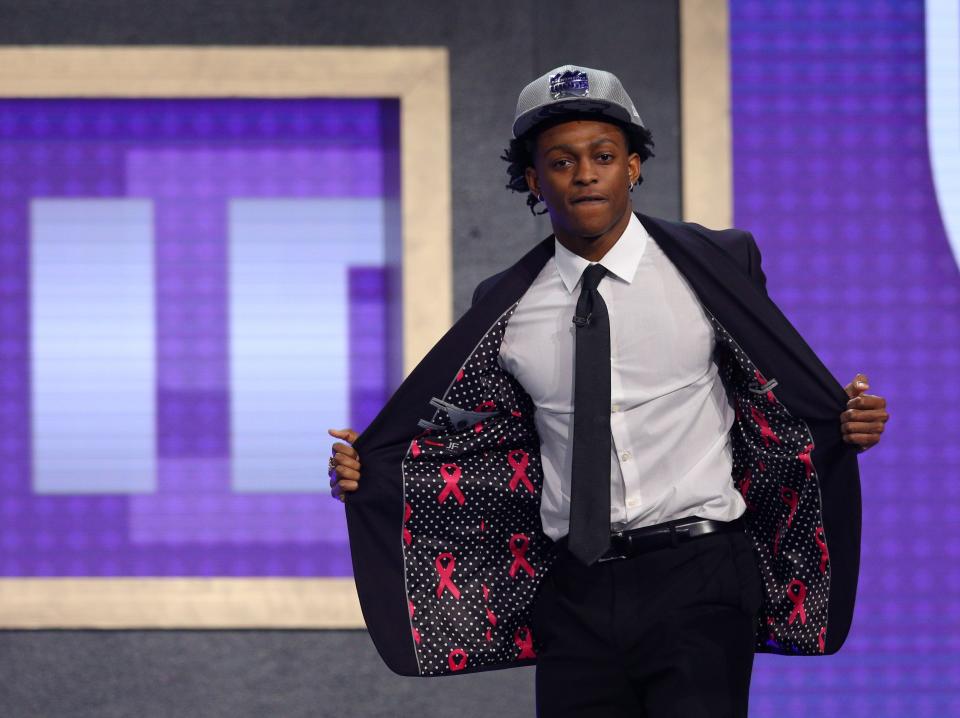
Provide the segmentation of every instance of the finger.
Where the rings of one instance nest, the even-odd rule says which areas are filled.
[[[341,480],[337,482],[337,484],[343,492],[352,492],[357,490],[359,485],[357,481]]]
[[[347,479],[355,481],[359,480],[361,475],[358,471],[342,466],[337,466],[333,471],[329,472],[331,480],[342,479]]]
[[[339,452],[334,454],[333,459],[339,465],[345,466],[352,469],[359,470],[361,466],[359,461],[344,454]]]
[[[848,400],[847,404],[848,408],[858,408],[875,409],[884,408],[886,405],[885,399],[879,396],[866,394],[862,394]]]
[[[329,473],[329,485],[332,486],[343,480],[348,480],[356,482],[360,480],[359,473],[354,476],[346,476],[342,475],[338,472],[334,471]]]
[[[849,409],[841,413],[841,422],[858,421],[864,421],[868,422],[877,421],[881,421],[886,422],[889,418],[889,414],[883,409],[874,410]]]
[[[869,388],[867,376],[859,372],[850,383],[844,387],[844,390],[848,396],[852,398]]]
[[[359,458],[357,451],[350,446],[336,441],[331,448],[334,455],[338,453],[342,454],[345,456],[357,459]]]
[[[334,463],[348,466],[352,469],[360,469],[360,457],[354,452],[350,454],[347,454],[340,451],[333,451],[330,457]]]
[[[328,433],[333,436],[343,439],[352,444],[355,442],[359,435],[357,432],[350,428],[343,429],[328,429]]]
[[[879,434],[884,431],[884,422],[848,422],[842,425],[842,432],[846,434]]]

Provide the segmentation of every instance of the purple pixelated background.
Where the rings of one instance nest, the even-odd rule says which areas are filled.
[[[397,101],[321,99],[287,100],[0,100],[0,576],[340,576],[352,573],[341,505],[329,498],[326,475],[318,473],[316,492],[236,493],[231,490],[227,310],[227,201],[232,198],[384,198],[397,196],[396,162],[399,141]],[[38,495],[31,488],[29,203],[35,198],[150,198],[154,212],[157,372],[157,491],[134,495]],[[341,421],[362,431],[387,397],[384,269],[359,265],[348,269],[349,316],[362,319],[349,339],[351,363],[363,361],[365,376],[351,375],[349,416]],[[321,427],[322,442],[332,441]]]
[[[960,351],[960,277],[945,235],[931,180],[925,114],[924,3],[920,0],[730,0],[735,224],[752,231],[762,249],[770,294],[843,384],[863,370],[874,392],[887,398],[892,417],[881,445],[860,457],[864,507],[862,565],[856,614],[849,640],[838,655],[821,658],[757,656],[750,715],[861,718],[960,715],[960,448],[957,441]],[[262,146],[265,152],[312,151],[333,138],[353,146],[396,149],[396,106],[375,101],[287,100],[0,101],[0,576],[276,575],[348,575],[350,561],[344,544],[301,540],[134,544],[130,536],[131,503],[144,496],[34,496],[29,489],[27,200],[33,197],[127,197],[127,171],[139,153],[177,151],[190,143],[240,152]],[[222,371],[224,278],[215,261],[199,263],[181,283],[160,258],[158,293],[158,327],[175,342],[180,323],[164,316],[196,301],[213,307],[197,318],[211,346],[180,335],[185,352],[160,357],[159,371],[173,377],[187,360],[214,384]],[[213,462],[226,460],[223,422],[202,419],[226,416],[224,390],[211,388],[179,392],[158,388],[160,416],[172,416],[158,444],[162,463],[166,451],[207,452]],[[367,197],[388,191],[346,163],[335,179],[318,175],[304,194],[329,191]],[[351,277],[351,316],[377,317],[383,274],[359,269]],[[320,494],[239,497],[269,508],[294,499],[308,521],[330,501]],[[368,401],[349,421],[359,429],[379,407],[378,388],[351,383],[351,395]],[[172,218],[157,236],[171,253],[185,251]],[[213,260],[223,248],[217,238],[191,249]],[[207,474],[214,511],[222,499],[217,472]],[[254,187],[254,192],[299,196],[295,187]],[[216,226],[216,209],[201,209]]]
[[[754,677],[751,716],[960,716],[960,447],[958,440],[960,385],[955,379],[960,360],[960,278],[942,224],[931,177],[926,129],[924,3],[918,0],[731,0],[731,51],[736,225],[753,231],[761,250],[770,294],[844,385],[860,370],[870,378],[870,392],[886,397],[892,415],[880,446],[860,456],[863,497],[863,550],[857,607],[850,637],[839,655],[812,659],[758,656]]]

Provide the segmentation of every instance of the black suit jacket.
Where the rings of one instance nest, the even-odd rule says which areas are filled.
[[[356,586],[369,632],[386,665],[402,675],[436,675],[528,665],[536,660],[537,640],[528,627],[532,604],[555,555],[552,542],[541,532],[539,504],[542,475],[532,401],[518,382],[496,363],[501,339],[516,305],[554,251],[552,234],[508,269],[480,283],[473,304],[415,368],[355,443],[362,465],[361,489],[348,497],[346,507]],[[859,563],[860,491],[856,450],[841,439],[840,414],[846,407],[846,393],[767,295],[759,254],[751,234],[737,230],[713,231],[696,224],[666,221],[636,213],[641,223],[693,288],[714,327],[719,373],[738,416],[730,432],[734,459],[732,479],[748,502],[747,524],[766,589],[755,638],[757,651],[811,655],[836,652],[846,639],[852,617]]]

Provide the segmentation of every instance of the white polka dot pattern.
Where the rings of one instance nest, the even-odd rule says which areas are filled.
[[[747,531],[753,543],[766,590],[757,635],[757,650],[761,652],[790,653],[810,655],[824,652],[830,577],[830,568],[823,526],[819,481],[810,457],[814,447],[811,434],[805,422],[791,415],[772,390],[764,392],[757,390],[768,382],[714,315],[705,309],[714,327],[717,344],[715,357],[727,393],[735,398],[736,420],[732,428],[733,478],[747,504]]]
[[[516,308],[515,303],[485,335],[441,399],[467,411],[497,412],[494,416],[462,428],[454,426],[446,411],[438,410],[432,420],[443,429],[426,431],[411,443],[403,464],[404,495],[408,506],[404,551],[407,594],[411,607],[411,626],[421,675],[435,675],[495,664],[528,662],[535,657],[536,644],[529,628],[529,616],[536,589],[552,562],[551,541],[542,533],[539,510],[542,474],[532,401],[515,379],[500,368],[496,360],[508,319]]]

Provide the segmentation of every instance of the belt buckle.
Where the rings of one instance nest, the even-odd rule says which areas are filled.
[[[597,563],[602,563],[616,560],[620,560],[628,558],[628,554],[623,551],[630,549],[630,538],[626,536],[622,530],[611,534],[611,547],[607,553],[613,551],[615,547],[614,544],[620,544],[619,553],[612,555],[604,555],[597,559]]]

